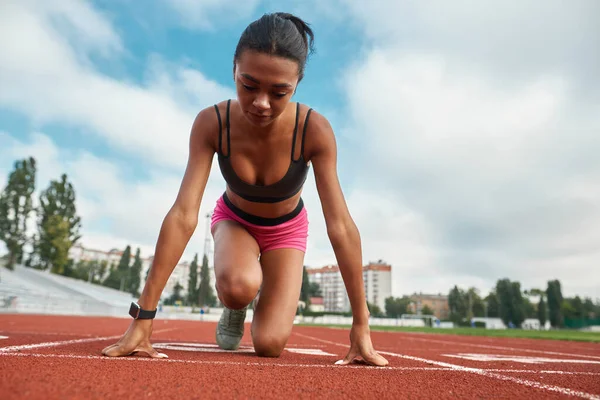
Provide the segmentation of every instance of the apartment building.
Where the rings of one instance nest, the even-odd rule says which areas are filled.
[[[437,294],[430,294],[416,293],[410,296],[412,303],[408,306],[412,314],[421,314],[422,309],[426,306],[433,311],[433,313],[439,320],[447,320],[449,317],[450,309],[449,311],[448,297],[447,295]]]
[[[106,261],[108,265],[103,279],[107,277],[109,273],[110,266],[113,265],[117,266],[123,254],[123,250],[113,249],[106,251],[88,248],[85,247],[80,244],[76,244],[70,249],[69,256],[74,262],[95,260],[100,262]],[[166,284],[162,294],[162,298],[168,297],[172,294],[177,283],[183,287],[182,293],[186,294],[188,290],[189,273],[190,269],[191,261],[181,261],[174,269]],[[142,268],[140,274],[140,292],[145,284],[147,273],[153,262],[155,256],[142,257]],[[214,291],[215,283],[215,276],[213,267],[209,265],[210,284]],[[135,255],[135,251],[132,251],[130,258],[130,264],[134,263]],[[202,258],[199,254],[198,276],[200,276],[200,270]]]
[[[382,312],[385,312],[385,298],[392,296],[391,285],[391,265],[385,263],[381,261],[376,262],[372,262],[363,267],[363,277],[367,301],[378,306]]]
[[[100,279],[105,279],[110,272],[111,265],[117,266],[124,252],[123,250],[116,249],[112,249],[108,251],[101,250],[84,247],[82,244],[76,244],[69,249],[69,257],[76,264],[82,261],[92,261],[107,262],[107,267],[104,275]],[[151,265],[153,257],[141,257],[142,265],[142,270],[140,276],[141,282],[144,282],[146,271]],[[135,253],[133,250],[130,256],[130,264],[133,264],[135,257]]]
[[[307,273],[309,278],[309,282],[316,282],[320,286],[323,299],[323,305],[324,311],[339,312],[347,312],[351,309],[349,300],[342,276],[338,266],[334,265],[329,265],[319,268],[308,268]],[[379,306],[382,311],[385,311],[385,298],[391,296],[391,265],[385,263],[381,261],[376,262],[372,262],[363,267],[363,277],[366,297],[368,302]]]
[[[347,295],[342,277],[338,267],[334,265],[329,265],[319,268],[307,269],[307,273],[309,278],[309,282],[316,282],[320,287],[323,300],[323,307],[324,311],[339,312],[346,312],[350,310],[350,306],[349,299]]]

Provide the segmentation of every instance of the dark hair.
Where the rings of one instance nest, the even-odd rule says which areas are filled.
[[[312,29],[301,19],[291,14],[287,13],[277,12],[278,13],[265,14],[259,19],[248,25],[241,35],[235,51],[234,60],[234,65],[245,50],[253,50],[258,52],[283,57],[298,62],[300,79],[303,77],[306,63],[309,53],[314,51],[314,35]]]

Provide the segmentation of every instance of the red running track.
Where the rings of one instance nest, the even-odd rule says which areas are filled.
[[[390,362],[389,367],[379,368],[362,365],[338,366],[333,363],[345,355],[349,342],[347,330],[296,326],[284,352],[279,358],[258,358],[253,352],[248,329],[237,352],[225,352],[217,348],[214,339],[215,323],[172,320],[156,320],[152,341],[159,350],[169,355],[169,359],[155,360],[140,356],[109,358],[101,355],[101,349],[118,339],[130,323],[127,319],[17,315],[2,314],[0,320],[0,399],[90,399],[189,398],[196,399],[219,398],[366,398],[389,399],[452,398],[545,398],[577,398],[600,399],[600,344],[586,343],[403,333],[371,332],[374,345]]]

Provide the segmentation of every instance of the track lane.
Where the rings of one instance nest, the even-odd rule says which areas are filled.
[[[475,362],[479,369],[488,370],[487,375],[474,374],[464,370],[448,368],[446,364],[469,368],[450,358],[442,358],[442,352],[452,348],[464,348],[473,353],[501,348],[506,353],[514,353],[515,342],[494,341],[478,342],[471,346],[463,340],[455,341],[455,337],[432,335],[433,342],[426,337],[394,333],[373,332],[373,342],[378,350],[405,355],[413,358],[387,357],[391,367],[385,369],[360,366],[341,367],[332,364],[345,355],[349,342],[348,331],[342,330],[294,326],[294,332],[283,355],[273,359],[258,358],[251,352],[203,352],[159,349],[169,355],[169,360],[153,360],[137,357],[115,359],[100,356],[101,349],[114,341],[78,342],[23,351],[18,354],[0,356],[0,368],[8,373],[0,378],[0,398],[67,398],[76,397],[97,398],[121,396],[132,398],[142,395],[211,398],[218,386],[225,390],[224,397],[309,398],[346,398],[350,396],[361,398],[450,398],[463,397],[474,398],[523,397],[568,398],[577,391],[600,397],[600,390],[595,383],[600,378],[587,366],[576,375],[535,372],[539,366],[526,365],[518,372],[510,365]],[[29,321],[21,315],[11,321],[19,320],[7,330],[0,315],[0,325],[9,336],[37,342],[85,339],[100,333],[121,335],[130,323],[127,319],[94,319],[75,317],[53,317]],[[188,344],[207,347],[214,346],[215,323],[169,320],[156,322],[153,343]],[[106,390],[109,381],[117,382],[121,388],[132,382],[145,384],[143,391],[134,388],[129,391]],[[294,353],[291,349],[318,350],[329,355]],[[248,325],[241,345],[251,347]],[[12,332],[41,331],[40,335],[20,336]],[[561,344],[561,350],[572,352],[569,343],[555,342]],[[548,344],[541,342],[539,351],[548,352]],[[552,387],[564,387],[568,392],[551,391]],[[269,389],[266,396],[259,396],[258,389]],[[543,363],[538,369],[550,370],[548,365]],[[494,374],[513,379],[505,380],[497,378]],[[334,343],[315,342],[314,338]],[[54,330],[63,331],[63,336],[56,334]],[[0,340],[0,346],[8,345],[4,340]],[[23,382],[22,374],[30,376]],[[164,333],[158,327],[169,330]],[[182,383],[182,375],[188,379]],[[529,386],[523,381],[535,383]]]

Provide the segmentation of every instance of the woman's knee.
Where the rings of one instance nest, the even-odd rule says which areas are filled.
[[[265,333],[255,334],[253,331],[252,337],[253,341],[253,345],[257,356],[264,357],[279,357],[283,351],[287,342],[289,335],[283,334],[275,334]]]
[[[221,302],[227,307],[231,309],[240,309],[245,307],[252,302],[259,290],[261,282],[261,277],[256,274],[235,272],[231,271],[231,272],[222,274],[218,277],[216,283],[218,295]]]

